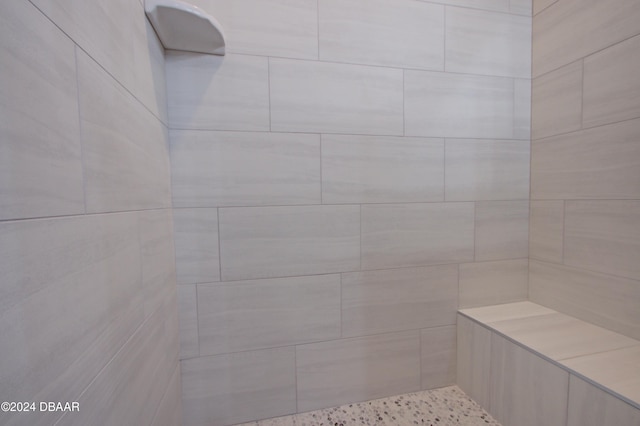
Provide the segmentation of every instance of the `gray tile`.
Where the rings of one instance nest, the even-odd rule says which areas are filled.
[[[491,366],[490,407],[489,411],[501,424],[524,426],[566,426],[567,414],[567,398],[569,382],[569,374],[562,369],[494,333],[491,344]]]
[[[352,402],[362,401],[414,391],[420,389],[420,337],[418,331],[403,332],[309,344],[296,346],[297,374],[297,392],[298,410],[302,412]]]
[[[445,201],[499,200],[524,200],[529,198],[529,166],[530,150],[529,141],[483,140],[447,139],[445,143]]]
[[[319,38],[320,59],[328,61],[390,66],[398,68],[420,68],[444,71],[444,6],[406,0],[319,0]]]
[[[528,16],[532,16],[532,0],[510,0],[510,13],[520,14]]]
[[[484,324],[517,319],[552,314],[557,312],[546,307],[527,301],[518,302],[496,305],[464,309],[460,309],[459,312],[479,322]]]
[[[182,410],[181,383],[180,377],[181,375],[180,364],[177,363],[169,383],[151,424],[151,426],[177,426],[182,424],[182,418],[183,414]]]
[[[582,117],[582,92],[583,62],[580,60],[548,73],[533,80],[532,91],[532,139],[538,139],[581,129]]]
[[[78,77],[85,184],[86,208],[89,213],[170,207],[170,180],[167,130],[162,123],[81,50],[77,49],[78,61]]]
[[[162,64],[163,51],[152,29],[147,22],[142,5],[130,0],[114,0],[107,3],[78,0],[34,0],[31,2],[66,34],[85,52],[137,98],[157,117],[162,118],[165,114],[164,86]]]
[[[562,263],[563,259],[564,217],[564,200],[540,201],[530,201],[530,215],[529,252],[531,258],[557,263]]]
[[[466,7],[484,10],[507,12],[509,11],[510,4],[510,0],[429,0],[429,2],[445,4],[445,5]],[[428,1],[426,0],[419,0],[422,1]]]
[[[202,207],[268,205],[320,204],[320,135],[248,132],[171,131],[172,194],[174,207]]]
[[[181,361],[182,375],[182,389],[184,420],[184,426],[199,426],[205,424],[227,425],[265,418],[280,416],[296,412],[295,348],[291,347],[197,358]]]
[[[491,353],[491,331],[474,322],[462,315],[458,315],[457,320],[457,384],[466,394],[483,407],[489,407],[490,401],[490,384],[491,377],[490,373]]]
[[[166,77],[170,127],[176,129],[237,130],[260,131],[269,131],[269,80],[268,59],[263,57],[228,54],[224,56],[205,55],[185,52],[171,52],[166,54]]]
[[[557,2],[559,1],[557,0],[533,0],[533,11],[534,15],[537,14],[543,10]]]
[[[163,298],[167,291],[175,293],[176,283],[175,255],[173,230],[172,211],[168,209],[162,210],[152,210],[140,212],[139,223],[139,236],[141,248],[141,262],[144,299],[143,309],[146,317],[155,311],[162,302]]]
[[[567,201],[565,207],[565,238],[564,263],[567,265],[629,278],[640,280],[640,230],[640,201]]]
[[[173,213],[174,223],[173,222],[175,241],[175,259],[178,284],[190,284],[220,281],[219,245],[218,240],[218,216],[217,209],[199,208],[195,209],[174,209]]]
[[[460,264],[459,291],[459,304],[460,308],[466,308],[526,300],[528,296],[528,259],[515,259],[498,261]]]
[[[150,424],[170,382],[172,374],[178,363],[178,321],[175,296],[175,292],[171,292],[165,299],[163,305],[154,312],[91,383],[76,400],[81,408],[78,412],[67,412],[61,420],[61,424],[78,425],[92,424],[98,417],[107,424],[130,425]]]
[[[224,0],[192,0],[191,2],[214,16],[223,27],[226,40],[226,52],[231,53],[239,53],[253,55],[311,59],[318,59],[318,16],[316,0],[305,0],[295,1],[279,0],[266,2],[259,0],[236,0],[231,2]]]
[[[138,213],[96,215],[55,219],[6,222],[0,224],[0,271],[4,282],[0,289],[0,332],[2,336],[0,367],[0,396],[3,401],[76,401],[82,392],[140,325],[144,319],[140,245],[138,241]],[[37,412],[27,420],[33,425],[51,425],[52,413]],[[20,413],[9,413],[0,418],[1,423],[22,423]],[[86,410],[90,412],[98,407],[87,405]]]
[[[639,425],[640,413],[638,408],[634,407],[587,382],[571,374],[570,379],[568,410],[568,426],[590,426],[613,425]]]
[[[532,142],[531,157],[531,199],[640,199],[640,143],[640,119],[636,119],[536,141]]]
[[[360,269],[360,206],[297,206],[286,207],[224,208],[219,210],[222,277],[224,281],[246,279],[319,274],[351,271]]]
[[[563,361],[562,364],[579,374],[584,376],[605,387],[629,401],[633,401],[638,411],[638,401],[640,401],[640,377],[637,373],[640,362],[640,343],[633,346],[622,349],[592,354]],[[635,415],[639,414],[637,410]]]
[[[514,79],[514,122],[513,137],[517,139],[531,140],[532,103],[531,101],[532,89],[532,83],[531,79]]]
[[[636,340],[560,313],[548,314],[488,323],[491,327],[509,338],[528,348],[553,360],[558,361],[594,353],[613,350],[631,346],[637,344]]]
[[[196,285],[179,285],[177,289],[179,320],[180,330],[179,328],[180,346],[180,359],[192,358],[199,355],[198,325],[197,296]]]
[[[403,87],[403,70],[383,68],[309,61],[278,59],[270,58],[270,69],[271,123],[273,131],[373,134],[382,135],[402,135],[403,117],[402,95]]]
[[[458,273],[456,264],[423,268],[399,269],[348,273],[342,275],[342,337],[358,336],[454,324],[457,310],[457,295]]]
[[[640,340],[640,312],[637,308],[640,298],[640,282],[633,280],[557,265],[530,260],[530,284],[529,295],[532,301],[540,303],[565,313]]]
[[[434,201],[444,201],[444,143],[442,139],[411,138],[366,136],[322,135],[322,203],[368,203]]]
[[[474,207],[472,203],[437,203],[421,204],[362,205],[362,269],[374,269],[419,266],[442,263],[453,263],[473,260]]]
[[[404,70],[405,90],[404,108],[405,114],[405,134],[409,136],[495,138],[511,139],[514,135],[514,88],[513,79],[502,77],[479,76],[409,70]]]
[[[490,201],[476,203],[475,208],[475,261],[481,261],[496,260],[528,257],[529,213],[529,201]]]
[[[27,1],[5,2],[0,5],[0,44],[1,64],[3,77],[0,86],[0,181],[0,220],[84,213],[84,202],[77,97],[74,45],[67,37]]]
[[[315,276],[243,281],[221,284],[198,284],[198,327],[201,355],[217,354],[291,345],[340,338],[340,275],[320,275]]]
[[[640,10],[635,2],[626,0],[616,0],[605,2],[598,0],[562,0],[537,15],[533,23],[533,75],[537,76],[555,69],[637,34],[638,30],[637,23],[640,19]]]
[[[456,325],[438,327],[421,330],[421,389],[432,389],[444,387],[456,383],[456,339]]]
[[[636,36],[606,49],[586,58],[584,62],[584,127],[590,127],[640,117],[640,81],[637,77],[637,71],[640,67],[640,57],[637,53],[640,49],[640,36]]]
[[[445,68],[447,72],[453,72],[526,78],[531,78],[531,18],[527,17],[455,7],[446,9],[446,59]]]

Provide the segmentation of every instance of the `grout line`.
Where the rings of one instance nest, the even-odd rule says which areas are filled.
[[[447,198],[446,194],[447,192],[446,177],[446,172],[447,168],[446,163],[447,143],[447,139],[443,137],[443,191],[442,202],[447,202]]]
[[[199,307],[198,289],[199,285],[197,284],[193,284],[194,286],[195,297],[196,307],[196,335],[197,339],[196,342],[198,357],[201,356],[200,345],[200,332],[199,325],[200,327],[199,314],[199,310],[198,305]]]
[[[580,129],[583,129],[585,127],[584,122],[584,99],[585,87],[584,72],[585,66],[584,57],[581,61],[581,94],[580,92],[581,98],[581,102],[580,123]]]
[[[298,370],[297,353],[297,345],[293,345],[294,359],[294,377],[295,391],[296,413],[300,412],[299,411],[298,402],[298,378],[297,374]]]
[[[320,0],[316,0],[317,30],[317,60],[320,61],[320,4]]]
[[[563,219],[562,240],[562,255],[561,264],[564,265],[565,258],[566,236],[566,201],[568,200],[562,200],[563,210]]]
[[[323,170],[322,151],[322,141],[323,137],[322,134],[319,134],[319,139],[320,159],[320,205],[323,205]]]
[[[403,69],[402,72],[402,107],[403,129],[403,136],[406,136],[406,119],[405,115],[406,107],[406,99],[405,78],[405,69]]]
[[[360,250],[359,271],[363,271],[362,264],[363,266],[362,257],[363,257],[362,252],[362,203],[361,205],[360,203],[359,208],[360,224],[359,222],[360,230],[359,240],[360,242]]]
[[[447,24],[447,10],[448,6],[444,5],[443,6],[443,59],[442,72],[446,72],[447,68],[446,63],[447,65],[446,58],[446,48],[447,42],[446,44]]]
[[[343,276],[344,272],[339,274],[340,284],[340,338],[344,338],[343,329]]]

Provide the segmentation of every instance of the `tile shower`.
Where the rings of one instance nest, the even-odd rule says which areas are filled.
[[[0,400],[80,401],[81,413],[0,413],[0,425],[96,424],[131,425],[229,425],[456,384],[456,309],[529,300],[640,339],[640,154],[639,5],[631,0],[432,0],[191,0],[218,18],[227,33],[226,57],[163,50],[138,0],[18,0],[0,3],[0,319]]]

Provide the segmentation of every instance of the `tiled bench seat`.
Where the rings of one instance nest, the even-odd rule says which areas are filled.
[[[640,426],[640,341],[622,335],[530,302],[513,303],[460,310],[458,314],[458,385],[505,426]]]

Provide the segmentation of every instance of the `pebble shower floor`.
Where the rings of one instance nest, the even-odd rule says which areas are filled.
[[[488,426],[501,426],[490,415],[456,386],[451,386],[443,388],[407,394],[364,402],[351,404],[288,416],[247,423],[239,426],[351,426],[361,425],[384,426],[409,426],[413,425],[426,426]]]

